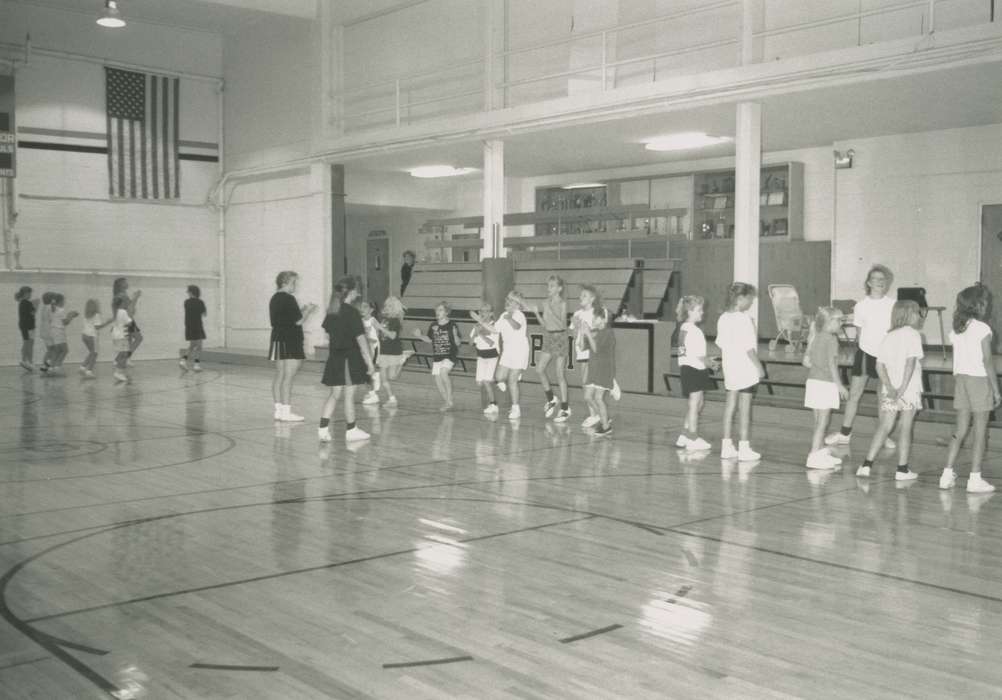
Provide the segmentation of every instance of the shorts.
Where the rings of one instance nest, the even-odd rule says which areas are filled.
[[[954,376],[955,385],[954,392],[954,410],[968,410],[974,412],[987,412],[993,410],[994,406],[991,386],[987,377],[977,377],[969,375],[958,374]]]
[[[896,412],[912,410],[917,411],[922,410],[922,400],[921,393],[907,394],[896,399],[890,399],[882,385],[879,395],[879,410],[885,412]]]
[[[527,370],[529,363],[528,352],[512,351],[514,352],[503,352],[499,362],[500,366],[511,370],[522,371]]]
[[[683,396],[687,397],[691,394],[711,390],[716,388],[716,384],[711,375],[711,371],[707,369],[699,369],[686,365],[680,365],[680,376]]]
[[[820,380],[816,379],[808,379],[806,383],[805,392],[804,404],[806,408],[822,410],[831,410],[838,409],[840,404],[840,398],[838,390],[838,385],[831,381]]]
[[[545,331],[543,335],[543,341],[541,351],[553,357],[567,357],[568,353],[568,341],[569,335],[565,330],[559,331]]]
[[[127,328],[128,334],[141,334],[141,331],[137,323],[133,319],[130,323]]]
[[[444,360],[433,361],[431,368],[431,375],[436,376],[446,374],[454,367],[455,363],[450,359],[442,359]]]
[[[476,383],[489,382],[493,381],[500,358],[494,357],[492,358],[478,358],[476,366]]]
[[[390,354],[380,353],[376,359],[376,363],[379,368],[389,368],[403,365],[412,353],[394,355]]]
[[[854,357],[851,375],[854,377],[864,376],[875,379],[879,379],[879,375],[877,371],[877,358],[860,349],[857,349]]]

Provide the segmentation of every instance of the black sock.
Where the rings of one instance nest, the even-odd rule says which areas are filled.
[[[127,351],[127,357],[131,358],[133,351],[129,350],[131,351]]]
[[[898,465],[897,470],[899,472],[907,473],[909,471],[909,467],[907,463],[903,465]]]
[[[563,401],[562,403],[561,401],[561,409],[564,410],[568,410],[569,406],[568,402],[567,401]]]
[[[873,460],[868,459],[864,459],[862,467],[872,467],[873,465]]]
[[[328,427],[330,423],[330,419],[328,418],[321,418],[319,427],[322,429]]]
[[[355,428],[357,424],[353,421],[351,422],[346,424],[346,432],[351,430]]]
[[[186,354],[182,354],[181,359],[186,360],[188,359],[188,355]]]
[[[840,430],[841,435],[847,435],[845,436],[851,435],[852,428],[848,427],[842,426]]]
[[[497,405],[497,402],[495,400],[491,400],[493,401],[490,401],[490,405],[495,406]]]
[[[554,395],[552,391],[553,390],[547,389],[545,391],[545,395],[548,402],[552,401],[554,399]]]

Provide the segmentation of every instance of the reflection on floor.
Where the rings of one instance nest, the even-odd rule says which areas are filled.
[[[297,698],[901,697],[988,697],[1002,687],[998,650],[1002,635],[1002,500],[936,488],[949,426],[919,423],[913,465],[922,478],[902,487],[893,481],[893,457],[883,454],[871,479],[804,469],[810,418],[805,412],[761,408],[755,415],[753,445],[765,454],[761,463],[722,463],[717,452],[691,456],[673,448],[684,405],[674,399],[616,405],[614,437],[594,438],[580,429],[581,397],[572,395],[573,420],[563,427],[543,420],[540,389],[527,386],[521,422],[488,421],[479,414],[479,398],[461,384],[455,411],[442,415],[429,376],[411,373],[398,385],[399,409],[359,410],[359,424],[374,435],[366,443],[318,445],[315,420],[325,394],[313,372],[301,376],[294,407],[310,417],[303,425],[273,424],[269,371],[253,367],[209,367],[201,374],[180,374],[171,362],[139,362],[130,385],[114,385],[105,366],[98,381],[38,377],[10,368],[0,370],[0,505],[0,697]],[[863,418],[845,463],[851,468],[866,448],[873,420]],[[703,434],[718,445],[720,404],[707,405]],[[1000,484],[999,453],[990,449],[986,476]]]

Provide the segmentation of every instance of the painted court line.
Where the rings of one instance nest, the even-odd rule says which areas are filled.
[[[563,644],[567,644],[600,635],[606,633],[622,628],[622,624],[613,624],[608,626],[580,634],[558,640]]]
[[[472,656],[465,655],[440,659],[406,662],[400,662],[383,664],[381,668],[388,669],[405,668],[414,667],[447,664],[474,660]]]
[[[280,666],[261,666],[239,665],[216,664],[202,663],[193,663],[188,667],[198,669],[236,671],[263,672],[275,672],[279,670]]]

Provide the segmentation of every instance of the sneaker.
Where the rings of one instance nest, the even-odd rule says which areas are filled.
[[[301,422],[305,421],[305,417],[297,414],[293,413],[291,409],[291,405],[287,405],[284,407],[283,414],[281,420],[285,422]]]
[[[871,468],[868,466],[860,466],[857,470],[855,475],[858,477],[871,477]]]
[[[721,459],[737,459],[739,454],[737,449],[733,446],[733,441],[729,440],[722,440],[721,447]]]
[[[892,450],[896,449],[897,445],[895,441],[889,437],[885,439],[884,448],[888,450]]]
[[[21,361],[20,366],[24,369],[29,372],[32,372],[34,368],[33,367],[29,362],[25,361]]]
[[[603,426],[599,425],[594,431],[594,435],[603,437],[611,435],[612,431],[612,427],[611,422],[608,426]]]
[[[554,399],[547,401],[544,407],[544,416],[550,419],[557,410],[559,406],[559,402],[554,397]]]
[[[518,420],[521,416],[521,410],[519,405],[515,404],[511,408],[508,416],[509,420]]]
[[[393,407],[397,406],[398,404],[397,398],[392,394],[385,403],[386,406]]]
[[[282,421],[284,413],[284,408],[283,404],[275,403],[274,408],[273,419],[276,421]]]
[[[809,469],[819,469],[823,470],[834,469],[841,461],[836,462],[834,457],[824,449],[820,449],[809,453],[805,466]]]
[[[43,374],[47,373],[50,369],[49,365],[44,364],[39,366],[39,372],[43,373]]]
[[[84,373],[84,378],[91,379],[96,377],[95,373],[91,370],[87,369]]]
[[[761,460],[761,454],[756,452],[751,448],[749,443],[743,441],[739,443],[738,453],[737,457],[740,462],[749,462]]]
[[[499,391],[503,393],[507,391],[507,385],[506,383],[502,381],[497,383],[496,386]]]
[[[499,412],[499,407],[495,404],[489,404],[483,411],[484,416],[494,417],[498,416]]]
[[[833,433],[825,437],[824,442],[826,446],[841,445],[848,445],[851,441],[851,436],[842,434],[840,431],[836,433]]]
[[[332,441],[332,434],[329,426],[318,428],[318,440],[321,442],[327,443]]]
[[[614,379],[612,388],[610,392],[610,395],[614,400],[619,401],[622,396],[622,391],[617,381]]]
[[[945,468],[942,473],[939,482],[939,489],[950,489],[954,487],[956,483],[956,472],[952,469]]]
[[[688,438],[684,435],[680,435],[675,442],[675,446],[679,448],[683,448],[687,446],[690,442]]]
[[[202,367],[198,361],[196,361],[193,366],[193,371],[197,373],[202,371]]]
[[[180,359],[178,363],[180,368],[184,371],[185,371],[189,370],[188,365],[185,359]]]
[[[362,404],[367,405],[380,404],[380,399],[378,395],[375,391],[370,391],[365,397],[362,401]]]
[[[918,474],[909,470],[904,472],[900,471],[895,471],[895,481],[910,481],[914,480],[918,478]]]
[[[584,428],[588,428],[593,426],[599,423],[601,419],[598,415],[590,415],[582,422],[581,426]]]
[[[113,374],[114,379],[119,382],[127,382],[129,377],[119,370],[116,370]]]
[[[554,423],[564,423],[570,418],[572,414],[570,409],[561,409],[557,415],[554,419]]]
[[[968,493],[990,493],[995,491],[995,486],[986,481],[978,474],[976,475],[972,474],[968,480],[966,489]]]
[[[348,442],[355,442],[365,440],[370,438],[371,435],[357,426],[345,432],[345,440]]]
[[[78,370],[81,375],[84,375],[87,371],[86,367],[82,365],[78,367]]]
[[[696,452],[707,451],[712,448],[711,444],[705,440],[697,437],[695,440],[689,440],[685,446],[685,450],[688,452]]]

